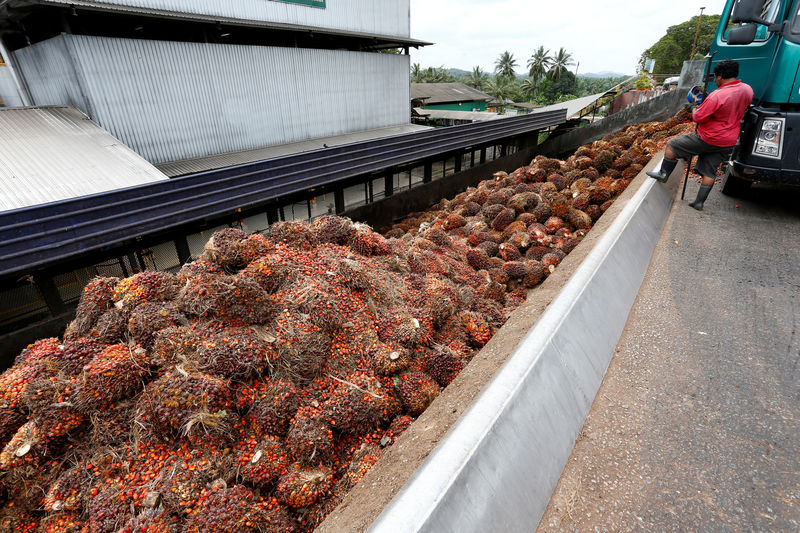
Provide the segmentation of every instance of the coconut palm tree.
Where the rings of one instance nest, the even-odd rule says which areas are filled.
[[[549,54],[549,50],[545,50],[543,46],[540,46],[530,58],[527,63],[529,70],[529,75],[533,80],[534,82],[538,82],[547,72],[553,62],[553,58]]]
[[[552,66],[548,72],[548,76],[555,80],[559,80],[562,74],[570,65],[574,64],[574,62],[571,54],[567,53],[565,49],[561,47],[553,60]]]
[[[474,67],[472,72],[465,77],[465,83],[470,86],[477,89],[481,89],[489,78],[488,74],[482,70],[480,66]]]
[[[538,81],[532,78],[528,78],[522,81],[520,88],[521,93],[528,99],[530,99],[535,96],[539,85]]]
[[[410,71],[411,78],[411,82],[416,83],[420,83],[424,81],[422,75],[423,71],[419,63],[414,63],[411,68],[411,73]]]
[[[485,92],[496,99],[501,105],[504,103],[505,99],[509,97],[511,90],[511,86],[508,80],[508,78],[501,75],[498,75],[487,81],[484,87]]]
[[[517,61],[510,52],[506,51],[500,55],[495,64],[495,70],[498,75],[512,80],[516,75],[514,68],[517,66]]]

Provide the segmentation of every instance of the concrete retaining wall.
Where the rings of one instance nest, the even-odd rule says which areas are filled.
[[[546,507],[606,371],[672,205],[682,170],[676,169],[667,187],[639,175],[639,188],[543,314],[486,387],[369,529],[375,533],[417,532],[508,531],[530,532],[535,529]],[[652,169],[662,158],[656,156],[644,170]]]

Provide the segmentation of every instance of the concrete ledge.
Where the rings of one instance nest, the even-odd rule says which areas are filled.
[[[372,525],[370,531],[377,533],[399,532],[532,531],[541,518],[606,371],[672,205],[681,173],[680,164],[667,187],[646,178],[531,330],[524,337],[491,381]],[[644,170],[652,169],[662,158],[656,156]]]

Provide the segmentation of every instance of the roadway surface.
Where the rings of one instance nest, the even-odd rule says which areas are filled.
[[[685,201],[676,201],[610,367],[540,525],[538,532],[573,531],[800,531],[800,190],[755,187],[746,199],[732,199],[714,189],[702,213],[687,207],[698,187],[690,181]]]

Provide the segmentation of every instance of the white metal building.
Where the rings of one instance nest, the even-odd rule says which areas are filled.
[[[0,0],[0,55],[6,57],[9,66],[0,68],[0,97],[6,104],[45,105],[73,105],[152,163],[162,163],[410,123],[409,55],[378,52],[386,49],[425,45],[409,37],[409,0],[231,0],[224,2],[205,0]]]

